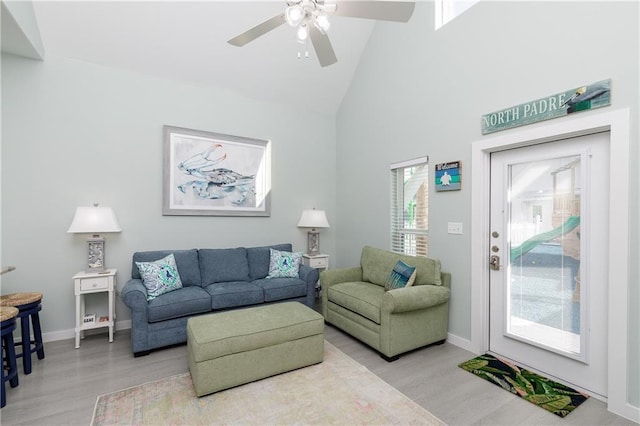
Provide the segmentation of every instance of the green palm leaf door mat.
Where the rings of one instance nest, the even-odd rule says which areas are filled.
[[[586,400],[589,396],[562,384],[551,380],[513,364],[508,363],[489,354],[485,354],[459,364],[460,367],[524,399],[561,417],[565,417]]]

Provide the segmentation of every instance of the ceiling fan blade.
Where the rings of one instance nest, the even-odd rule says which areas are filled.
[[[228,43],[236,46],[241,47],[261,36],[285,23],[285,15],[282,13],[271,18],[261,23],[241,34],[229,40]]]
[[[381,1],[371,0],[369,1],[345,1],[337,2],[334,14],[340,16],[380,20],[400,22],[407,22],[412,15],[415,7],[415,2],[411,1]]]
[[[310,27],[310,38],[321,66],[324,67],[333,64],[337,62],[337,58],[327,35],[321,33],[318,29],[314,27]]]

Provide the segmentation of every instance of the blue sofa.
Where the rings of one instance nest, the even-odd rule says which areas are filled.
[[[131,279],[125,283],[121,293],[122,300],[131,310],[132,324],[131,329],[132,351],[135,356],[146,355],[153,349],[187,342],[186,325],[189,317],[196,315],[248,306],[285,301],[298,301],[313,308],[319,271],[301,264],[298,278],[264,278],[269,274],[270,249],[292,252],[291,243],[249,248],[171,250],[135,252],[133,256]],[[135,262],[149,262],[161,259],[173,252],[183,287],[160,296],[148,302],[146,290]]]

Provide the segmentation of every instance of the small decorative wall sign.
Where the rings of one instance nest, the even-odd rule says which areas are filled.
[[[530,124],[541,121],[564,116],[573,113],[602,107],[610,105],[611,80],[608,79],[562,92],[488,114],[482,116],[482,134],[487,134],[511,128]]]
[[[454,162],[450,162],[438,164],[435,165],[435,169],[436,191],[444,191],[461,190],[461,161],[456,161]]]
[[[270,141],[261,140],[169,126],[164,126],[164,178],[163,215],[205,215],[228,216],[270,216]]]

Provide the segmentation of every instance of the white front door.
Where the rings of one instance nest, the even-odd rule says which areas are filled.
[[[609,131],[584,136],[498,152],[491,154],[491,210],[489,239],[491,258],[490,286],[489,351],[565,382],[602,396],[607,397],[607,309],[609,201]]]

